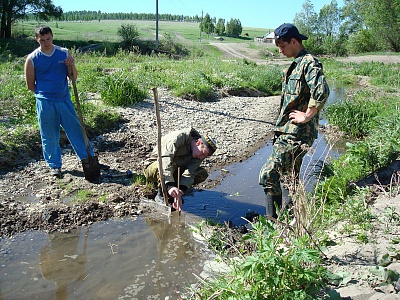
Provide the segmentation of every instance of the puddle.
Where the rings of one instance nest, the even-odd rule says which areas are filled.
[[[230,221],[236,225],[248,224],[243,218],[250,212],[255,212],[259,214],[265,214],[265,204],[264,200],[265,196],[262,188],[258,183],[258,178],[260,169],[272,152],[272,147],[271,142],[267,142],[266,146],[257,151],[251,158],[246,161],[228,166],[224,170],[216,172],[210,175],[210,179],[217,178],[223,178],[220,184],[214,188],[195,193],[191,195],[185,196],[185,202],[184,207],[185,213],[196,215],[202,218],[211,219],[219,222]],[[311,191],[315,183],[308,175],[313,173],[315,162],[319,160],[323,160],[327,157],[337,158],[340,154],[341,150],[330,146],[325,139],[324,135],[320,133],[318,138],[314,143],[312,148],[316,150],[311,154],[310,152],[304,157],[300,176],[305,184],[306,190]],[[345,98],[345,89],[342,87],[333,87],[327,103],[332,104]],[[327,123],[325,119],[321,116],[320,124],[323,125]]]
[[[83,227],[74,233],[60,234],[48,234],[38,231],[27,232],[1,241],[0,288],[0,299],[117,299],[163,299],[167,297],[177,298],[178,293],[197,281],[194,274],[199,275],[203,269],[203,264],[210,254],[202,243],[195,242],[183,215],[180,220],[176,217],[171,217],[170,222],[150,217],[140,217],[136,219],[119,219],[96,223],[89,227]]]
[[[229,166],[223,171],[218,171],[210,176],[212,178],[224,177],[221,184],[211,189],[196,192],[191,195],[185,196],[184,209],[186,213],[192,214],[202,218],[210,219],[221,222],[230,221],[236,225],[240,225],[248,223],[243,218],[248,212],[255,212],[259,214],[265,214],[265,204],[264,200],[265,196],[262,188],[258,183],[259,170],[271,153],[272,147],[270,143],[255,153],[249,160]],[[305,180],[307,190],[312,190],[314,182],[307,177],[313,170],[313,166],[317,160],[323,160],[328,155],[331,157],[338,157],[339,153],[337,149],[331,149],[322,135],[314,143],[315,152],[311,155],[308,152],[303,161],[303,165],[301,171],[301,178]]]

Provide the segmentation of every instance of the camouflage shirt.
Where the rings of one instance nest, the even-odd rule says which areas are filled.
[[[200,137],[200,134],[194,128],[185,128],[185,129],[174,131],[167,134],[162,137],[161,142],[162,166],[165,183],[175,183],[174,173],[179,166],[181,169],[180,184],[190,188],[193,184],[196,170],[199,168],[203,160],[198,159],[193,157],[191,142],[196,137]],[[147,159],[147,165],[158,160],[158,147],[155,147],[149,159]]]
[[[320,111],[323,107],[329,96],[329,88],[324,76],[321,63],[307,51],[303,49],[294,60],[288,69],[284,72],[282,80],[282,91],[280,113],[276,125],[275,132],[282,133],[288,133],[313,139],[317,138],[318,132],[319,112],[308,122],[304,124],[298,124],[292,123],[289,119],[289,113],[293,110],[306,111],[308,107],[315,107]]]

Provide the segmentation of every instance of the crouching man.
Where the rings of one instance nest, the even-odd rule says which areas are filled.
[[[202,135],[196,130],[192,128],[187,128],[180,130],[174,131],[167,134],[161,138],[162,171],[164,176],[165,184],[169,197],[169,202],[174,204],[175,210],[178,203],[182,204],[182,197],[186,191],[194,185],[205,181],[208,176],[207,170],[200,166],[203,160],[207,157],[211,156],[217,149],[214,139],[204,134]],[[158,182],[158,192],[155,199],[157,202],[164,203],[164,200],[161,188],[158,166],[158,147],[155,147],[150,157],[146,160],[144,174],[148,182]],[[178,174],[178,168],[179,166],[180,174]],[[178,180],[179,175],[179,186],[177,185]]]

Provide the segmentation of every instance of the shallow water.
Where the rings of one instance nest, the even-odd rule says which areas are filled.
[[[130,219],[119,219],[96,223],[89,227],[84,227],[73,233],[51,234],[35,231],[17,235],[11,239],[5,239],[1,241],[0,290],[0,299],[145,299],[163,299],[167,297],[176,297],[185,288],[196,282],[194,274],[200,274],[203,269],[203,263],[211,254],[205,250],[205,246],[192,238],[184,216],[179,219],[174,216],[168,221],[149,217],[140,217],[136,220]]]
[[[271,144],[269,144],[255,153],[249,160],[226,167],[223,171],[219,171],[210,176],[223,178],[222,183],[211,189],[197,192],[185,197],[184,209],[185,213],[189,213],[202,218],[210,219],[221,222],[230,221],[236,225],[243,225],[248,222],[243,218],[248,213],[254,212],[258,214],[265,214],[265,195],[262,188],[258,183],[259,170],[269,156],[272,150]],[[313,146],[316,150],[312,155],[308,152],[303,161],[303,165],[301,171],[301,177],[306,184],[306,190],[312,190],[314,181],[307,176],[313,171],[315,162],[324,158],[328,155],[336,158],[339,154],[338,150],[330,148],[323,136],[320,136]]]
[[[220,171],[211,174],[210,178],[217,178],[222,179],[221,184],[211,189],[202,191],[185,197],[185,201],[184,208],[185,212],[204,218],[215,220],[220,222],[229,221],[236,225],[243,225],[248,222],[243,218],[247,213],[254,212],[260,214],[265,214],[265,195],[262,188],[258,183],[258,177],[260,168],[266,161],[272,151],[271,142],[267,141],[266,146],[256,151],[252,157],[245,161],[231,165]],[[301,171],[301,178],[307,191],[312,191],[316,181],[308,176],[315,170],[315,163],[318,161],[323,161],[328,157],[337,158],[342,150],[336,148],[335,145],[331,146],[325,139],[324,135],[320,133],[318,138],[314,143],[312,147],[313,151],[309,151],[304,158]],[[328,104],[332,104],[343,99],[345,95],[345,89],[341,87],[333,87],[328,100]],[[326,121],[321,114],[320,124],[325,125]]]
[[[253,156],[246,161],[228,166],[224,169],[209,175],[215,179],[221,179],[221,184],[212,189],[195,192],[185,197],[184,211],[179,219],[176,211],[169,220],[153,216],[142,216],[135,219],[124,218],[95,223],[89,227],[83,227],[75,232],[47,234],[39,231],[26,232],[7,239],[0,239],[0,299],[54,299],[58,300],[75,299],[177,299],[179,294],[192,284],[198,282],[197,276],[204,270],[204,263],[213,257],[204,244],[195,240],[190,230],[190,226],[196,224],[200,219],[207,218],[221,221],[230,221],[237,225],[248,223],[243,218],[248,212],[265,213],[263,189],[258,184],[259,171],[271,152],[271,144],[266,142],[266,146],[255,152]],[[302,169],[303,179],[310,171],[314,161],[323,159],[327,156],[336,157],[340,150],[330,148],[322,134],[313,146],[315,151],[306,155]],[[330,104],[342,98],[344,94],[344,89],[331,89]],[[306,188],[312,189],[312,180]]]

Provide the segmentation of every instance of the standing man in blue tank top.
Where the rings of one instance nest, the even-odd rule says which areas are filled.
[[[76,81],[77,77],[77,70],[74,63],[74,59],[69,53],[68,49],[57,46],[53,44],[53,34],[51,28],[47,26],[38,26],[35,30],[35,37],[40,46],[28,55],[25,64],[25,78],[28,89],[35,93],[36,101],[36,107],[40,131],[42,144],[43,155],[51,170],[51,174],[59,178],[61,177],[62,158],[60,144],[60,125],[64,130],[73,148],[80,160],[87,158],[88,156],[84,140],[83,132],[69,93],[67,77],[73,76]],[[94,156],[94,152],[92,147],[89,142],[89,149],[92,156]],[[68,68],[72,70],[72,75],[68,74]],[[100,165],[103,169],[108,166]]]

